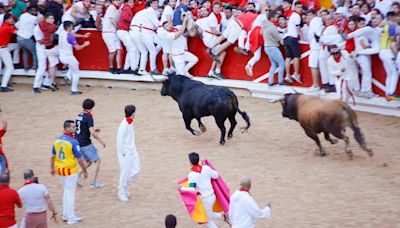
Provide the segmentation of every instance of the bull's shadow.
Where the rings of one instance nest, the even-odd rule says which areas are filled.
[[[160,92],[162,96],[171,96],[178,104],[179,108],[182,113],[186,128],[188,130],[194,135],[200,135],[200,132],[191,128],[191,123],[192,119],[197,119],[201,132],[206,132],[206,128],[201,121],[202,116],[203,117],[212,115],[221,131],[220,143],[221,145],[225,144],[226,129],[224,124],[226,119],[229,119],[231,126],[228,132],[228,139],[233,138],[233,132],[237,123],[235,116],[237,112],[239,112],[248,125],[241,129],[242,133],[247,132],[250,126],[250,119],[246,112],[242,112],[239,108],[237,97],[232,91],[224,87],[211,85],[207,85],[199,81],[193,80],[185,76],[171,74],[160,79],[152,78],[156,81],[162,81],[162,88]]]

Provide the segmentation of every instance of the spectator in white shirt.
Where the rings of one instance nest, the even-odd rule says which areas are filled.
[[[160,40],[163,52],[162,58],[163,66],[163,70],[162,74],[165,75],[173,71],[172,66],[172,61],[169,61],[171,52],[171,48],[168,43],[162,39],[166,36],[162,33],[164,33],[167,31],[162,27],[163,23],[167,22],[172,23],[172,19],[174,14],[174,10],[176,5],[176,1],[174,0],[167,0],[165,1],[164,2],[164,9],[161,17],[160,24],[159,28],[157,30],[157,34]],[[171,70],[168,66],[168,62],[170,62],[171,68]]]
[[[37,63],[36,48],[35,41],[32,39],[33,35],[33,30],[37,23],[37,19],[38,9],[32,5],[27,8],[27,12],[22,14],[19,20],[15,25],[18,29],[17,36],[17,42],[19,46],[23,49],[23,53],[24,69],[25,71],[29,70],[28,59],[28,50],[31,54],[33,59],[33,64],[35,69],[37,69]]]
[[[231,228],[255,228],[256,218],[263,218],[267,219],[271,214],[271,205],[269,202],[266,207],[261,210],[249,192],[251,188],[251,178],[243,178],[240,183],[240,189],[235,191],[235,193],[230,197],[229,216],[230,221],[231,225]]]
[[[47,189],[43,184],[39,184],[38,178],[34,176],[33,170],[24,170],[24,176],[25,182],[22,188],[17,191],[22,201],[25,208],[26,213],[23,221],[21,227],[31,228],[34,227],[47,227],[47,207],[52,213],[51,219],[56,223],[57,223],[56,211]]]
[[[309,10],[306,15],[309,21],[310,21],[309,26],[308,38],[310,50],[308,65],[310,67],[313,81],[313,86],[312,84],[311,90],[318,90],[320,89],[319,80],[319,56],[321,48],[321,46],[318,42],[322,32],[323,28],[323,22],[321,17],[317,16],[315,10]]]
[[[118,74],[122,73],[121,64],[121,55],[120,51],[121,47],[121,42],[117,35],[117,25],[120,17],[120,13],[121,13],[119,9],[121,5],[121,0],[113,0],[111,5],[107,9],[103,19],[102,33],[102,37],[107,47],[109,53],[108,57],[109,63],[109,71],[113,74]],[[114,70],[114,59],[117,65],[117,70]]]
[[[285,80],[290,83],[291,83],[293,79],[299,83],[302,83],[299,72],[301,54],[299,40],[300,40],[301,28],[302,20],[300,15],[302,12],[302,4],[296,1],[294,11],[289,18],[288,23],[288,29],[284,39],[284,43],[286,54],[285,67],[286,71],[286,75]],[[290,73],[290,68],[292,59],[293,61],[294,73],[291,77]]]

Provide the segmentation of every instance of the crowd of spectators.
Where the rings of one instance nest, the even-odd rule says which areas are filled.
[[[90,40],[79,46],[74,37],[90,38],[90,33],[79,37],[75,32],[81,28],[95,28],[102,31],[102,36],[109,53],[109,71],[114,74],[157,75],[174,72],[191,78],[190,70],[198,61],[197,57],[187,50],[187,37],[200,35],[213,60],[208,76],[217,79],[225,79],[220,67],[224,64],[226,49],[237,41],[239,46],[234,48],[238,54],[253,55],[245,67],[247,74],[253,76],[253,66],[260,60],[262,49],[267,53],[271,63],[269,86],[275,86],[274,73],[278,69],[278,85],[290,84],[294,81],[302,83],[303,79],[300,73],[300,42],[308,42],[310,46],[309,63],[313,78],[312,91],[339,92],[346,89],[356,96],[370,98],[376,97],[372,90],[372,73],[371,56],[378,54],[386,72],[385,91],[387,97],[398,98],[396,91],[399,74],[398,70],[400,61],[398,57],[400,10],[400,3],[392,0],[354,0],[334,1],[330,9],[322,8],[318,0],[227,0],[218,1],[202,0],[148,0],[124,0],[84,0],[77,2],[54,0],[30,0],[25,2],[17,0],[0,0],[0,57],[4,65],[1,92],[13,91],[7,86],[13,69],[19,66],[19,50],[23,49],[23,69],[29,70],[28,55],[32,56],[33,68],[37,70],[33,89],[34,93],[39,93],[43,90],[58,90],[54,80],[55,66],[61,61],[63,68],[68,69],[66,80],[72,84],[71,95],[78,95],[79,63],[75,58],[60,58],[62,50],[69,55],[73,48],[79,50],[89,45]],[[327,64],[337,46],[345,61],[339,74],[331,72]],[[162,50],[163,71],[159,73],[156,67],[156,55]],[[122,63],[121,49],[124,45],[127,51],[125,63]],[[343,88],[343,74],[352,75]],[[66,23],[72,23],[72,28],[63,35]],[[16,33],[16,42],[9,42],[12,33]],[[145,71],[148,59],[150,63],[150,72]],[[334,61],[341,61],[339,56]],[[294,71],[290,71],[293,64]]]

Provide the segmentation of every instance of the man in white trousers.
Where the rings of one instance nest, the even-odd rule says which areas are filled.
[[[90,33],[86,33],[85,35],[75,34],[72,33],[74,27],[73,22],[69,21],[65,21],[63,24],[64,30],[62,30],[59,36],[59,56],[61,63],[68,65],[67,77],[72,79],[71,82],[71,90],[70,95],[78,95],[82,93],[78,90],[79,78],[79,62],[75,57],[73,53],[73,48],[77,51],[81,50],[86,47],[90,45],[90,41],[86,41],[81,45],[78,44],[75,38],[81,38],[79,37],[88,38],[90,35]]]
[[[118,74],[123,73],[121,67],[121,53],[120,51],[121,47],[121,43],[117,35],[117,27],[121,12],[120,9],[121,4],[121,0],[113,0],[111,5],[107,9],[103,19],[102,33],[102,37],[105,43],[109,53],[108,57],[109,63],[109,69],[110,73],[114,74]],[[116,71],[114,68],[114,60],[116,61],[117,67]]]
[[[229,213],[229,217],[231,225],[231,228],[255,228],[256,218],[263,218],[268,219],[271,215],[271,205],[269,202],[266,207],[261,210],[250,193],[251,185],[251,178],[243,178],[240,183],[240,189],[235,191],[233,195],[230,198]]]
[[[142,22],[141,22],[146,13],[146,11],[142,10],[135,14],[131,22],[130,26],[129,37],[130,35],[132,41],[132,45],[139,51],[140,57],[140,64],[138,74],[141,75],[145,75],[149,73],[146,70],[148,51],[144,43],[141,38]]]
[[[164,75],[168,75],[168,73],[173,72],[173,70],[172,61],[168,61],[173,58],[171,58],[171,48],[168,44],[168,43],[164,41],[165,35],[166,30],[163,27],[164,22],[172,22],[174,11],[176,5],[176,1],[174,0],[168,0],[164,1],[164,9],[160,20],[160,24],[157,30],[157,34],[160,40],[163,52],[162,59],[163,65],[163,69],[162,74]],[[168,62],[170,62],[171,68],[168,67]]]
[[[71,120],[66,120],[63,125],[64,130],[64,134],[58,137],[53,144],[51,160],[51,174],[53,175],[57,174],[59,176],[62,183],[64,192],[63,195],[63,221],[69,224],[76,224],[82,222],[83,220],[75,215],[75,193],[78,176],[77,174],[78,168],[77,162],[83,171],[84,177],[87,178],[88,176],[84,162],[80,151],[79,142],[74,137],[74,133],[76,129],[75,121]]]
[[[134,0],[125,0],[125,4],[122,6],[120,18],[118,22],[117,29],[117,35],[125,47],[127,52],[125,60],[125,64],[123,73],[128,74],[133,74],[137,75],[138,73],[139,56],[139,52],[129,35],[130,24],[133,18],[133,14],[132,10],[134,6]]]
[[[120,168],[120,177],[118,189],[118,199],[123,202],[127,202],[130,198],[130,194],[128,190],[128,184],[139,174],[141,167],[138,153],[136,149],[135,139],[134,120],[135,113],[136,107],[133,105],[126,105],[125,108],[125,118],[122,120],[118,129],[117,138],[117,149],[118,157]]]
[[[34,37],[36,41],[36,53],[37,57],[38,65],[33,84],[33,93],[41,93],[40,89],[42,85],[43,81],[43,77],[46,76],[47,60],[45,49],[46,51],[45,46],[42,41],[44,37],[42,32],[40,29],[39,24],[37,24],[34,29],[33,32]]]
[[[159,41],[157,36],[156,31],[159,25],[158,14],[158,0],[151,0],[145,3],[147,8],[143,10],[145,15],[141,18],[139,18],[141,23],[141,29],[140,36],[142,41],[149,53],[150,66],[151,74],[160,75],[160,73],[156,67],[156,58],[158,53],[161,49],[160,41]]]
[[[5,68],[3,72],[3,73],[0,92],[9,92],[13,91],[12,89],[8,87],[8,83],[10,79],[12,72],[14,68],[11,55],[8,46],[10,39],[13,34],[16,34],[17,31],[14,26],[15,20],[14,16],[10,13],[6,13],[4,17],[4,23],[1,25],[0,30],[0,61],[4,62]]]
[[[188,18],[185,15],[182,22],[182,26],[178,29],[179,28],[174,28],[172,22],[167,21],[163,23],[163,27],[166,31],[164,41],[171,47],[171,51],[172,59],[175,65],[177,75],[184,75],[188,77],[194,77],[188,71],[198,62],[198,58],[187,50],[187,41],[183,34],[186,30]]]
[[[199,165],[200,157],[196,152],[193,152],[188,155],[191,166],[191,171],[188,175],[188,179],[189,187],[184,187],[178,186],[178,190],[191,191],[197,191],[200,193],[199,197],[205,209],[208,221],[208,228],[217,228],[216,224],[215,224],[214,220],[221,220],[225,217],[223,213],[217,213],[213,212],[213,206],[216,200],[216,197],[214,193],[214,190],[211,184],[211,179],[217,179],[219,176],[219,174],[208,166],[206,165]]]

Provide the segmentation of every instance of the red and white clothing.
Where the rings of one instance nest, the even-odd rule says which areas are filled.
[[[178,37],[176,37],[176,32],[178,32],[178,28],[174,28],[170,31],[165,32],[165,37],[164,39],[167,44],[171,47],[171,53],[170,53],[175,66],[176,72],[179,75],[190,75],[189,70],[198,62],[198,58],[193,54],[188,51],[187,50],[187,42],[186,38],[182,35]]]
[[[351,98],[353,99],[353,103],[355,103],[354,96],[352,92],[354,83],[354,77],[359,77],[351,71],[352,67],[350,67],[351,62],[352,62],[347,52],[348,51],[341,51],[340,57],[336,58],[333,55],[329,57],[327,61],[329,73],[335,80],[335,85],[337,93],[338,99],[342,99],[346,102]]]
[[[62,18],[62,22],[67,21],[77,22],[75,21],[80,18],[84,18],[88,11],[88,9],[84,6],[83,1],[78,1],[80,2],[73,3],[73,5],[63,14]],[[72,11],[75,10],[77,18],[74,18],[76,17],[72,15]],[[61,25],[60,27],[62,27]]]
[[[211,29],[211,28],[215,28],[216,32],[221,32],[222,25],[223,21],[225,21],[226,20],[223,14],[218,14],[218,15],[212,12],[209,16],[200,20],[203,20],[202,24],[202,28],[203,32],[202,37],[204,43],[206,47],[211,47],[215,41],[218,37],[218,35],[213,33]]]
[[[157,34],[159,39],[164,53],[170,54],[171,52],[171,48],[167,41],[166,43],[164,40],[165,36],[166,35],[162,33],[164,33],[167,31],[162,27],[163,23],[169,20],[173,21],[172,20],[174,12],[174,11],[170,5],[166,5],[163,11],[158,29],[157,30]]]
[[[118,159],[120,167],[120,176],[118,190],[118,194],[123,197],[127,197],[130,195],[128,189],[128,185],[139,173],[141,169],[140,161],[135,142],[135,132],[132,118],[128,117],[123,119],[120,124],[118,129],[117,136],[117,149]]]
[[[8,83],[11,76],[13,70],[14,70],[12,58],[9,50],[8,47],[11,37],[16,31],[16,29],[11,25],[7,23],[3,23],[0,28],[0,61],[4,62],[5,67],[2,78],[1,87],[8,87]]]
[[[17,191],[9,187],[9,185],[4,184],[0,184],[0,227],[8,227],[17,228],[17,224],[15,218],[15,205],[22,207],[22,203]]]
[[[321,47],[320,43],[316,40],[316,36],[320,38],[323,28],[323,22],[321,17],[315,16],[310,22],[308,34],[308,39],[310,50],[309,58],[308,62],[308,66],[314,68],[318,68],[319,64],[319,58]]]
[[[138,18],[141,23],[141,30],[140,34],[142,41],[149,53],[150,65],[151,72],[156,70],[156,57],[158,53],[161,49],[161,45],[156,33],[156,31],[160,23],[158,19],[158,12],[151,7],[149,7],[143,10],[143,17],[139,18]],[[158,44],[157,46],[155,45]]]
[[[322,46],[322,48],[320,52],[319,64],[321,76],[321,80],[323,84],[335,85],[335,78],[331,77],[328,70],[327,61],[330,55],[330,54],[327,47],[334,44],[338,46],[341,50],[345,43],[344,42],[342,37],[339,33],[339,30],[337,26],[333,24],[326,27],[323,31],[319,41]]]
[[[102,35],[102,37],[108,49],[109,53],[112,53],[116,51],[121,49],[121,44],[119,39],[117,35],[117,26],[112,23],[113,21],[116,23],[119,21],[120,13],[119,7],[115,6],[116,5],[111,4],[107,9],[105,14],[103,18]]]
[[[222,219],[222,214],[213,212],[213,206],[215,202],[216,198],[211,183],[211,179],[216,179],[220,176],[217,172],[206,165],[196,165],[192,167],[192,171],[188,174],[188,178],[189,188],[182,188],[182,190],[197,191],[200,193],[199,197],[202,202],[207,214],[208,222],[207,224],[209,228],[218,228],[213,220]]]
[[[119,22],[118,20],[117,31],[117,35],[119,39],[124,45],[126,47],[127,53],[125,60],[125,64],[124,68],[126,71],[129,67],[133,70],[136,70],[138,68],[139,58],[139,52],[137,48],[136,49],[136,45],[132,44],[133,42],[129,35],[129,28],[133,17],[133,13],[131,8],[128,4],[124,4],[122,7]]]
[[[234,20],[228,23],[227,27],[223,34],[223,36],[231,43],[235,43],[239,38],[239,42],[244,49],[244,41],[246,37],[247,33],[251,28],[253,22],[257,17],[259,15],[251,12],[247,12],[239,16]]]
[[[139,71],[141,72],[145,72],[146,64],[147,66],[147,61],[148,51],[144,43],[141,38],[141,18],[143,18],[144,17],[146,12],[143,9],[135,14],[131,21],[129,34],[131,38],[132,42],[132,45],[139,51],[140,57],[140,64]],[[139,59],[139,57],[136,58]]]
[[[267,206],[261,210],[249,192],[242,190],[236,190],[230,198],[229,213],[229,217],[231,224],[231,228],[254,228],[256,223],[256,218],[263,218],[268,219],[271,215],[271,208]]]

